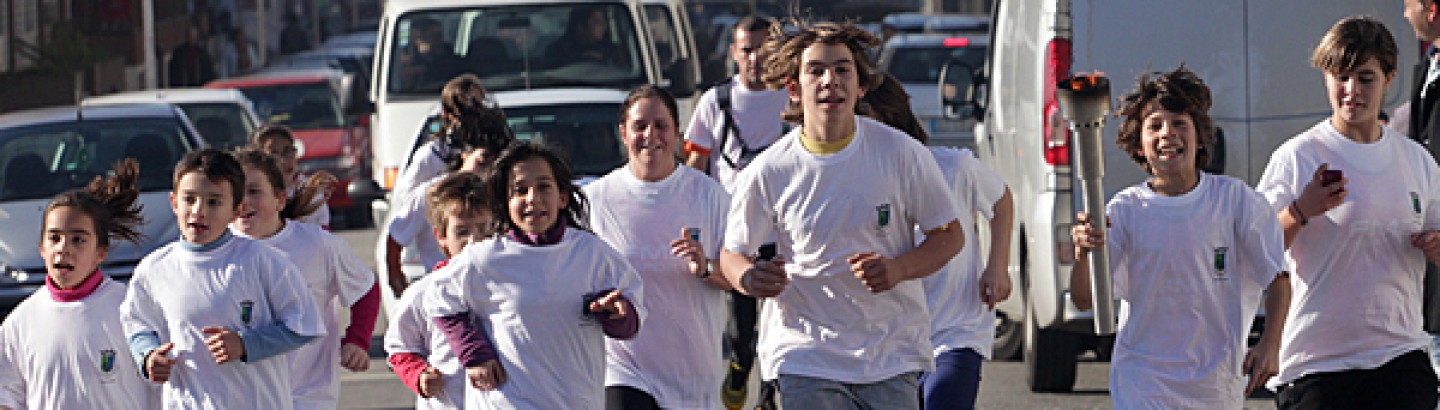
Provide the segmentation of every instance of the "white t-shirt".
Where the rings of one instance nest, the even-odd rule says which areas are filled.
[[[441,275],[424,297],[423,308],[430,317],[443,317],[468,312],[478,318],[492,341],[508,380],[497,390],[483,391],[470,387],[466,389],[466,407],[474,409],[592,409],[604,407],[605,339],[600,323],[585,313],[584,295],[608,289],[618,289],[635,306],[643,325],[646,312],[640,277],[624,258],[598,237],[584,230],[567,229],[561,242],[547,246],[532,246],[518,243],[502,236],[469,245],[445,267],[434,274]]]
[[[146,410],[160,407],[159,386],[141,377],[136,363],[130,358],[126,335],[122,332],[118,308],[125,297],[126,286],[107,277],[92,294],[78,301],[62,302],[55,300],[47,288],[42,287],[11,311],[0,326],[0,406],[16,409],[99,409]]]
[[[424,358],[428,364],[443,373],[444,390],[432,398],[417,397],[416,410],[453,410],[461,408],[464,402],[464,393],[468,384],[468,376],[452,350],[445,336],[426,313],[421,305],[426,292],[436,280],[437,275],[427,275],[412,283],[401,295],[384,337],[386,354],[414,353]]]
[[[1422,327],[1422,284],[1425,262],[1422,252],[1411,245],[1411,235],[1440,227],[1440,171],[1432,157],[1418,144],[1385,126],[1381,139],[1371,144],[1360,144],[1341,135],[1327,119],[1281,145],[1273,154],[1258,186],[1276,214],[1294,201],[1322,162],[1345,173],[1348,195],[1342,204],[1321,215],[1308,215],[1309,221],[1294,239],[1286,258],[1294,269],[1291,305],[1283,334],[1281,372],[1270,383],[1271,389],[1312,373],[1376,368],[1404,353],[1427,348],[1430,339]]]
[[[255,362],[234,362],[218,365],[206,347],[201,328],[220,325],[236,332],[278,322],[294,333],[305,336],[324,336],[324,326],[304,278],[294,264],[269,246],[247,238],[234,237],[217,248],[202,252],[187,250],[178,242],[162,247],[144,258],[137,267],[126,298],[120,309],[125,335],[156,331],[161,343],[174,342],[171,357],[178,360],[164,389],[163,400],[166,409],[292,409],[293,389],[288,361],[283,355]]]
[[[981,301],[979,281],[987,262],[978,242],[976,212],[980,212],[986,219],[993,218],[994,205],[1003,197],[1006,187],[1003,180],[979,161],[970,150],[931,146],[931,151],[960,209],[958,220],[963,230],[966,245],[944,268],[922,279],[931,316],[932,332],[931,340],[936,356],[947,351],[970,348],[986,358],[990,358],[994,337],[996,315]]]
[[[291,221],[271,237],[257,240],[272,247],[297,266],[308,285],[324,324],[325,336],[295,350],[288,354],[294,389],[296,410],[335,408],[339,404],[340,382],[340,341],[344,334],[340,326],[340,309],[352,306],[376,284],[376,275],[349,248],[346,241],[315,225]],[[232,233],[244,237],[241,232],[232,228]]]
[[[392,217],[389,223],[388,230],[390,237],[403,246],[412,246],[427,272],[446,258],[433,232],[433,228],[428,219],[428,206],[425,193],[438,182],[443,179],[443,175],[434,177],[427,181],[415,187],[412,195],[405,196],[391,212]]]
[[[686,409],[721,408],[723,404],[719,395],[725,369],[720,342],[730,314],[725,304],[725,292],[692,274],[686,260],[671,253],[670,242],[680,238],[684,228],[698,228],[705,255],[711,261],[718,260],[730,198],[717,182],[697,170],[681,166],[664,179],[656,182],[640,181],[627,165],[584,187],[590,206],[590,225],[596,234],[621,253],[638,272],[646,288],[645,310],[666,313],[649,316],[644,332],[629,340],[607,339],[606,386],[629,386],[649,393],[662,408]]]
[[[724,248],[740,254],[754,255],[760,245],[774,236],[791,282],[781,294],[767,301],[762,312],[758,352],[764,379],[773,380],[783,373],[850,383],[873,383],[908,372],[933,370],[930,321],[921,280],[904,281],[889,291],[873,294],[851,273],[847,258],[860,252],[874,252],[890,259],[916,248],[915,226],[926,232],[956,220],[960,212],[931,153],[905,133],[858,115],[856,136],[842,151],[826,156],[812,154],[802,146],[798,128],[760,155],[739,177],[730,210]]]
[[[425,182],[443,174],[447,168],[447,164],[437,151],[446,149],[444,145],[432,138],[420,146],[412,155],[408,163],[402,170],[391,190],[392,194],[390,201],[394,203],[402,203],[409,196],[418,192],[422,192],[421,196],[423,199],[423,191],[418,191],[417,187]]]
[[[748,148],[757,149],[771,145],[784,135],[787,125],[780,117],[790,103],[788,93],[783,90],[751,90],[744,86],[737,75],[730,81],[732,117],[743,141]],[[703,148],[712,150],[709,167],[710,171],[728,192],[734,192],[736,171],[720,156],[725,155],[738,163],[742,152],[739,143],[734,135],[724,136],[723,122],[724,116],[717,99],[715,88],[702,94],[685,134],[686,141]],[[722,151],[714,148],[723,138],[726,144]]]
[[[1122,303],[1119,328],[1112,362],[1110,391],[1116,408],[1241,408],[1246,380],[1242,370],[1247,338],[1264,290],[1283,268],[1283,236],[1277,220],[1263,197],[1236,178],[1201,173],[1199,184],[1190,192],[1177,196],[1163,196],[1150,189],[1147,182],[1124,189],[1109,202],[1106,212],[1113,224],[1107,234],[1113,289]]]

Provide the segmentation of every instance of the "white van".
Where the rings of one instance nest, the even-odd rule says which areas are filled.
[[[1402,102],[1413,82],[1406,70],[1416,64],[1414,33],[1402,15],[1402,0],[1325,0],[1305,2],[1226,0],[1200,2],[1177,0],[1021,0],[997,0],[994,8],[990,56],[980,75],[979,104],[968,114],[978,116],[976,155],[1005,179],[1015,197],[1016,223],[1010,270],[1017,292],[998,309],[1003,319],[997,333],[996,357],[1006,357],[1023,348],[1030,388],[1035,391],[1069,391],[1074,384],[1077,356],[1088,346],[1108,355],[1108,346],[1096,346],[1089,312],[1077,312],[1067,290],[1073,255],[1069,229],[1080,199],[1073,180],[1069,135],[1054,96],[1054,84],[1071,73],[1100,70],[1110,78],[1115,99],[1131,91],[1136,77],[1146,71],[1172,71],[1182,62],[1207,82],[1215,103],[1210,112],[1220,133],[1220,155],[1208,168],[1255,184],[1276,146],[1331,114],[1321,72],[1309,65],[1312,49],[1332,25],[1346,16],[1368,15],[1384,21],[1401,46],[1399,72],[1384,101],[1388,111]],[[1111,118],[1106,124],[1105,187],[1107,196],[1143,181],[1148,175],[1112,144],[1120,120]]]
[[[371,95],[378,111],[373,130],[374,168],[381,189],[389,190],[405,164],[414,135],[435,103],[445,82],[459,74],[469,72],[479,76],[483,85],[492,92],[571,88],[626,90],[647,83],[665,87],[680,100],[681,118],[689,119],[700,69],[687,16],[679,0],[390,0],[386,4],[375,55]],[[426,36],[436,34],[446,56],[428,60],[436,64],[419,63],[413,52]],[[577,40],[587,30],[603,26],[602,39],[598,46],[579,47]],[[584,15],[593,25],[571,24],[571,16]],[[414,30],[418,25],[430,33]]]

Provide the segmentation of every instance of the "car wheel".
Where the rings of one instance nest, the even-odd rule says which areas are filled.
[[[1079,350],[1079,337],[1071,332],[1055,329],[1040,329],[1032,308],[1027,308],[1024,323],[1024,359],[1028,383],[1032,392],[1068,392],[1072,390],[1075,382]]]
[[[993,348],[993,360],[1014,360],[1021,359],[1021,351],[1024,339],[1024,322],[1010,317],[1003,312],[996,312],[995,337]]]

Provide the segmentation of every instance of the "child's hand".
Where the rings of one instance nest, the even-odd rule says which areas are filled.
[[[419,386],[422,398],[434,398],[443,392],[444,385],[443,374],[436,368],[432,366],[427,366],[425,370],[420,373],[418,386]]]
[[[774,297],[783,292],[788,285],[789,279],[783,268],[783,262],[778,260],[772,261],[756,261],[753,266],[742,273],[739,283],[742,293],[754,297]]]
[[[342,367],[354,372],[363,372],[368,370],[369,358],[368,352],[360,346],[348,343],[343,343],[340,349],[340,358]]]
[[[979,289],[982,302],[986,304],[990,310],[994,311],[995,305],[1009,298],[1012,288],[1012,283],[1007,270],[1007,266],[987,266],[980,279],[980,285]]]
[[[615,290],[602,297],[592,302],[589,308],[592,313],[610,313],[609,318],[615,320],[624,319],[627,313],[628,301],[622,298],[620,290]]]
[[[1321,164],[1316,170],[1310,182],[1306,184],[1294,202],[1294,206],[1303,215],[1292,215],[1295,217],[1309,219],[1323,214],[1343,203],[1349,192],[1345,188],[1349,178],[1342,178],[1337,182],[1322,186],[1322,174],[1329,169],[1329,164]]]
[[[901,267],[894,263],[893,259],[886,258],[876,253],[866,252],[850,256],[847,261],[850,265],[850,269],[856,278],[861,280],[866,287],[873,293],[878,293],[890,290],[900,283],[908,278]]]
[[[477,366],[466,368],[467,374],[473,386],[482,390],[490,390],[497,389],[506,382],[506,375],[503,367],[496,359],[492,359]],[[611,294],[616,295],[620,293],[616,291]]]
[[[389,284],[393,292],[397,298],[401,297],[405,289],[407,289],[409,284],[409,280],[400,270],[396,269],[391,271],[388,278]]]
[[[682,229],[682,234],[681,238],[675,240],[670,243],[672,254],[680,257],[686,259],[689,263],[691,273],[699,277],[706,277],[710,273],[708,267],[707,260],[704,254],[703,248],[700,242],[688,237],[686,230]]]
[[[1077,260],[1084,258],[1086,252],[1092,249],[1105,245],[1104,230],[1095,227],[1089,215],[1083,211],[1076,214],[1076,220],[1071,229],[1071,234],[1075,247],[1075,256]],[[1106,220],[1107,228],[1113,225],[1107,215]]]
[[[1264,386],[1267,381],[1278,373],[1279,367],[1279,339],[1262,336],[1261,340],[1246,355],[1243,369],[1244,373],[1251,377],[1245,391],[1245,396],[1248,397],[1253,389]]]
[[[167,382],[170,376],[171,368],[179,361],[168,356],[174,345],[173,343],[167,343],[150,352],[146,357],[146,371],[151,381],[157,383],[163,383]]]
[[[206,327],[202,329],[202,333],[207,335],[205,341],[209,351],[214,355],[217,364],[223,364],[232,361],[239,361],[245,354],[244,345],[238,334],[223,327]]]

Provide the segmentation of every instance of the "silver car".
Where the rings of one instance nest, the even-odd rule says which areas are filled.
[[[46,270],[39,248],[44,206],[57,194],[86,185],[97,176],[106,176],[115,161],[128,157],[137,159],[140,165],[138,183],[141,193],[137,202],[143,206],[145,239],[138,246],[124,241],[113,242],[107,259],[101,264],[101,270],[113,278],[127,281],[140,259],[153,250],[179,238],[179,231],[167,197],[173,188],[172,175],[174,166],[183,155],[205,145],[179,108],[168,104],[135,104],[84,108],[67,107],[39,109],[0,115],[0,307],[13,307],[44,284]]]

